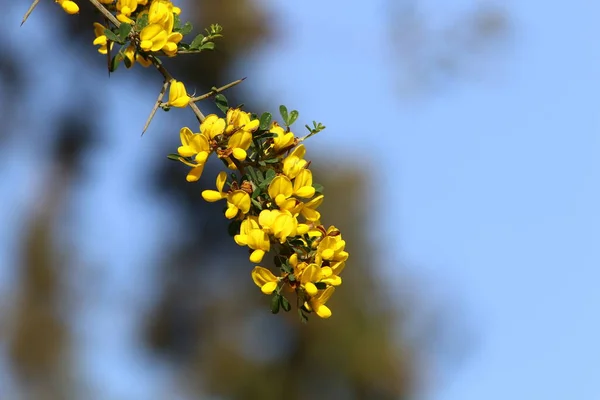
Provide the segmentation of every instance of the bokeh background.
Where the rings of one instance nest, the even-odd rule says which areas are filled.
[[[599,283],[600,82],[599,5],[595,2],[393,0],[354,1],[201,0],[178,3],[199,32],[210,23],[219,22],[226,31],[215,52],[179,58],[167,64],[174,74],[199,93],[246,75],[247,81],[227,93],[232,103],[260,113],[285,104],[300,111],[298,127],[317,119],[328,128],[307,143],[317,181],[325,185],[324,222],[342,228],[351,255],[341,288],[332,299],[333,318],[301,325],[294,314],[272,316],[267,301],[251,282],[246,252],[231,242],[219,206],[202,202],[200,191],[213,185],[216,163],[197,184],[185,183],[186,168],[164,157],[178,146],[178,128],[196,123],[189,109],[158,113],[145,136],[139,135],[162,82],[155,70],[123,69],[108,77],[104,59],[93,49],[91,22],[97,17],[82,0],[80,17],[68,16],[51,1],[42,1],[23,28],[18,26],[29,2],[1,0],[0,87],[0,399],[451,399],[600,399]]]

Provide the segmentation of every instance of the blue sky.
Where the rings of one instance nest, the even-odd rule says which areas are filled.
[[[302,2],[266,2],[280,13],[278,42],[256,57],[279,62],[257,62],[258,86],[282,102],[298,106],[306,118],[325,118],[328,131],[312,144],[324,148],[342,143],[353,155],[368,159],[373,167],[390,171],[377,177],[374,186],[390,188],[371,200],[380,209],[393,198],[399,205],[379,218],[380,234],[390,252],[424,278],[434,295],[459,301],[476,340],[465,364],[446,372],[428,399],[600,399],[600,324],[598,319],[600,264],[600,190],[600,48],[594,38],[600,37],[599,4],[588,1],[556,2],[529,1],[503,3],[512,20],[512,35],[495,56],[490,49],[491,62],[473,79],[465,78],[413,99],[400,96],[394,82],[402,65],[391,63],[385,2]],[[434,29],[476,2],[423,1],[422,12],[431,14]]]
[[[600,399],[600,324],[598,320],[600,247],[600,190],[600,45],[599,4],[590,1],[576,0],[570,2],[514,1],[503,3],[514,23],[510,42],[490,56],[480,75],[459,79],[415,97],[402,97],[397,84],[402,65],[392,55],[387,2],[379,0],[368,2],[316,1],[291,2],[262,0],[272,10],[278,39],[239,66],[240,76],[249,76],[245,84],[274,100],[273,108],[283,103],[301,111],[300,123],[320,119],[328,129],[311,141],[311,152],[327,154],[332,148],[375,172],[372,188],[379,188],[369,200],[378,215],[373,230],[387,258],[403,261],[410,273],[424,281],[433,298],[459,303],[460,323],[467,322],[472,348],[465,363],[445,369],[424,398],[435,400],[566,399]],[[117,267],[106,276],[100,299],[134,296],[143,306],[147,293],[133,293],[128,278],[143,269],[144,246],[151,245],[167,216],[160,212],[160,203],[145,198],[130,186],[140,185],[139,169],[131,170],[123,160],[133,147],[140,149],[132,156],[138,165],[151,165],[144,155],[163,144],[157,134],[170,120],[164,114],[151,126],[155,134],[108,141],[102,151],[90,158],[95,185],[81,188],[78,204],[104,203],[104,210],[96,215],[81,209],[74,229],[86,228],[90,235],[76,242],[91,258]],[[122,352],[135,344],[131,318],[138,310],[123,310],[111,320],[110,334],[100,339],[93,328],[105,326],[107,313],[114,309],[114,301],[78,324],[82,349],[103,341],[102,353],[81,373],[114,378],[113,394],[128,393],[128,380],[149,376],[139,365],[143,355]],[[19,178],[23,185],[0,185],[0,193],[16,212],[0,211],[1,218],[19,219],[19,204],[34,204],[39,177],[34,169],[19,165],[18,157],[7,157],[0,164],[0,173]],[[434,29],[476,2],[450,2],[421,1],[424,15],[430,15]],[[138,132],[156,92],[150,87],[143,98],[119,98],[140,103],[133,120],[123,112],[113,116],[124,131]],[[139,233],[135,243],[124,237],[111,237],[101,244],[103,220],[122,221],[123,214],[134,218],[125,222]],[[37,29],[46,20],[39,12],[22,29],[22,36],[46,41]],[[127,377],[106,367],[116,360],[130,366]],[[0,226],[0,240],[10,249],[11,231]],[[0,289],[7,290],[10,270],[0,270]],[[157,217],[149,219],[133,211],[141,206]],[[383,276],[408,273],[382,268]],[[8,251],[0,251],[2,263],[11,258]],[[14,9],[13,20],[20,21],[22,10]],[[106,86],[118,87],[118,73]],[[150,379],[167,379],[160,370]],[[107,95],[118,98],[117,92],[108,88]],[[134,270],[119,268],[119,264],[133,266]],[[116,250],[107,255],[104,245]],[[138,393],[136,398],[147,398],[147,393]],[[44,105],[32,99],[33,107]]]

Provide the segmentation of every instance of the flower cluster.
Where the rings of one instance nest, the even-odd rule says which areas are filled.
[[[207,116],[195,133],[187,126],[180,130],[181,147],[171,157],[191,168],[185,178],[191,183],[199,179],[209,158],[214,153],[228,169],[238,172],[229,175],[224,170],[217,175],[216,190],[204,190],[201,195],[207,202],[226,201],[225,217],[230,220],[235,242],[240,246],[249,247],[249,260],[258,265],[269,251],[274,250],[274,262],[279,271],[278,276],[263,266],[256,266],[251,273],[252,279],[265,295],[273,295],[272,309],[275,313],[281,307],[287,311],[291,308],[289,302],[282,293],[284,289],[297,295],[300,315],[304,317],[304,312],[314,312],[321,318],[331,317],[331,311],[325,304],[341,281],[340,275],[348,257],[340,231],[333,226],[326,230],[320,223],[321,216],[317,209],[324,199],[320,186],[313,183],[312,171],[308,168],[310,163],[305,158],[306,148],[290,129],[271,121],[271,114],[265,113],[260,119],[238,108],[229,108],[223,118],[213,114]],[[282,115],[287,117],[287,110],[282,107]],[[287,124],[291,122],[288,115]]]
[[[326,304],[336,288],[342,283],[341,274],[348,256],[340,231],[334,226],[327,228],[321,224],[321,215],[318,209],[324,198],[322,185],[315,184],[303,141],[326,128],[319,123],[314,122],[307,135],[299,138],[289,129],[298,118],[298,112],[294,110],[289,113],[286,107],[280,106],[282,124],[278,124],[268,112],[258,116],[237,108],[229,107],[223,91],[243,81],[238,80],[197,97],[191,97],[183,84],[168,72],[160,57],[172,57],[215,49],[214,40],[221,37],[222,28],[215,23],[188,43],[184,37],[194,29],[189,22],[182,24],[179,17],[182,11],[169,0],[99,0],[90,2],[104,17],[104,23],[94,22],[95,45],[99,53],[107,56],[109,72],[114,72],[122,62],[129,69],[137,62],[145,67],[154,66],[163,78],[163,85],[144,128],[144,132],[158,109],[167,110],[172,107],[191,109],[200,123],[198,133],[187,127],[180,129],[181,146],[168,157],[189,167],[186,178],[189,183],[199,180],[210,157],[220,159],[225,169],[218,174],[215,189],[203,190],[202,197],[209,202],[225,201],[224,215],[230,221],[229,232],[236,244],[248,248],[249,259],[255,266],[250,275],[262,293],[271,296],[271,311],[276,314],[282,307],[287,312],[292,308],[286,295],[295,294],[298,313],[303,322],[313,312],[322,318],[330,318],[331,311]],[[212,97],[223,114],[205,116],[195,103]],[[55,0],[68,14],[77,14],[80,6],[72,0]],[[24,23],[38,2],[34,1],[23,19]],[[264,264],[267,254],[273,255],[273,265]],[[168,88],[168,101],[162,102]]]

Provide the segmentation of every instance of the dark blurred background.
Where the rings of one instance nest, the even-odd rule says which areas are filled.
[[[139,66],[107,76],[105,59],[92,47],[94,11],[82,0],[80,16],[68,16],[52,2],[42,2],[22,28],[18,26],[29,2],[4,2],[0,66],[0,173],[0,399],[283,399],[435,399],[551,398],[594,375],[565,376],[557,370],[543,369],[547,347],[537,343],[556,327],[550,293],[585,293],[591,245],[584,248],[577,280],[548,279],[549,262],[575,252],[558,234],[521,245],[539,234],[552,232],[557,221],[591,244],[599,230],[585,232],[598,213],[573,214],[598,170],[598,164],[584,164],[581,149],[598,149],[598,113],[555,103],[569,94],[574,101],[592,90],[573,76],[597,78],[590,66],[600,67],[592,36],[575,22],[557,37],[551,37],[562,11],[541,6],[471,1],[286,2],[271,0],[199,1],[178,3],[198,33],[215,21],[225,28],[215,52],[165,61],[173,75],[199,94],[245,75],[249,79],[226,94],[231,102],[254,112],[275,111],[280,103],[300,110],[297,135],[304,124],[318,119],[329,128],[306,143],[317,182],[326,186],[323,223],[341,227],[350,255],[343,284],[331,300],[333,318],[300,324],[295,313],[272,316],[267,301],[251,281],[246,252],[230,240],[220,206],[202,201],[200,191],[213,186],[218,164],[211,164],[198,184],[185,183],[186,168],[165,158],[178,147],[178,128],[198,126],[188,109],[158,113],[144,137],[139,135],[161,85],[159,73]],[[566,51],[584,38],[587,45],[572,51],[571,63],[561,64],[552,49],[530,56],[551,41]],[[570,147],[561,140],[561,117],[580,116]],[[570,172],[552,169],[565,149],[571,149]],[[541,389],[548,375],[566,379],[561,389]],[[572,17],[590,16],[582,2],[569,6]],[[564,323],[583,329],[586,313]],[[200,107],[207,112],[216,110],[208,101]],[[574,327],[569,341],[577,341],[579,329]],[[546,122],[557,130],[544,136]],[[583,170],[587,179],[573,181]]]

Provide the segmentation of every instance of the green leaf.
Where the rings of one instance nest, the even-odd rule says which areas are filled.
[[[282,263],[280,267],[283,271],[283,272],[287,273],[291,273],[292,271],[292,267],[287,263]]]
[[[200,50],[214,50],[215,46],[216,45],[212,42],[205,42],[200,48]]]
[[[294,274],[290,274],[289,276],[288,274],[288,278],[290,282],[295,282],[296,280],[296,278]]]
[[[289,126],[288,122],[288,118],[289,118],[287,109],[284,105],[280,105],[279,110],[282,117],[284,123]]]
[[[104,33],[108,40],[118,43],[122,43],[119,37],[113,32],[109,29],[105,28]]]
[[[174,14],[174,19],[173,30],[175,31],[179,31],[181,27],[181,21],[178,15]]]
[[[140,31],[147,26],[149,21],[148,20],[149,18],[147,13],[146,13],[144,14],[143,14],[136,19],[136,30],[139,31]]]
[[[299,317],[301,322],[303,323],[307,323],[308,319],[307,317],[302,310],[302,309],[299,308],[298,311]]]
[[[122,42],[124,42],[127,40],[128,36],[132,29],[132,27],[130,24],[126,23],[121,23],[120,27],[119,28],[119,36]]]
[[[116,71],[121,60],[122,60],[119,54],[117,54],[111,59],[110,68],[109,67],[110,72],[112,72]]]
[[[190,22],[186,22],[181,28],[179,32],[180,33],[185,36],[191,32],[193,28],[193,26]]]
[[[290,126],[296,121],[299,116],[299,112],[296,110],[294,110],[290,112],[289,120],[287,124],[289,126]]]
[[[225,114],[226,114],[229,108],[227,99],[223,94],[219,94],[215,96],[215,102],[217,107]]]
[[[270,126],[272,120],[272,116],[270,113],[266,112],[262,114],[260,118],[260,122],[259,129],[262,130],[268,130]]]
[[[279,312],[280,306],[280,301],[281,295],[277,294],[274,294],[271,300],[271,311],[273,314],[277,314]]]
[[[256,206],[258,210],[262,211],[262,207],[261,203],[256,200],[257,199],[251,198],[252,203]]]
[[[184,158],[178,154],[176,154],[172,153],[172,154],[167,155],[167,158],[171,160],[180,161]]]
[[[263,184],[267,184],[266,185],[270,184],[272,180],[276,177],[276,172],[272,169],[270,169],[266,171],[264,181],[263,179]]]
[[[286,297],[282,296],[280,296],[281,305],[284,310],[284,311],[289,312],[291,308],[291,306],[289,302]]]
[[[190,44],[190,48],[194,49],[198,49],[202,44],[205,38],[203,34],[198,34],[192,41]]]
[[[313,183],[312,186],[314,189],[315,187],[315,191],[322,194],[324,189],[323,185],[317,183]]]

